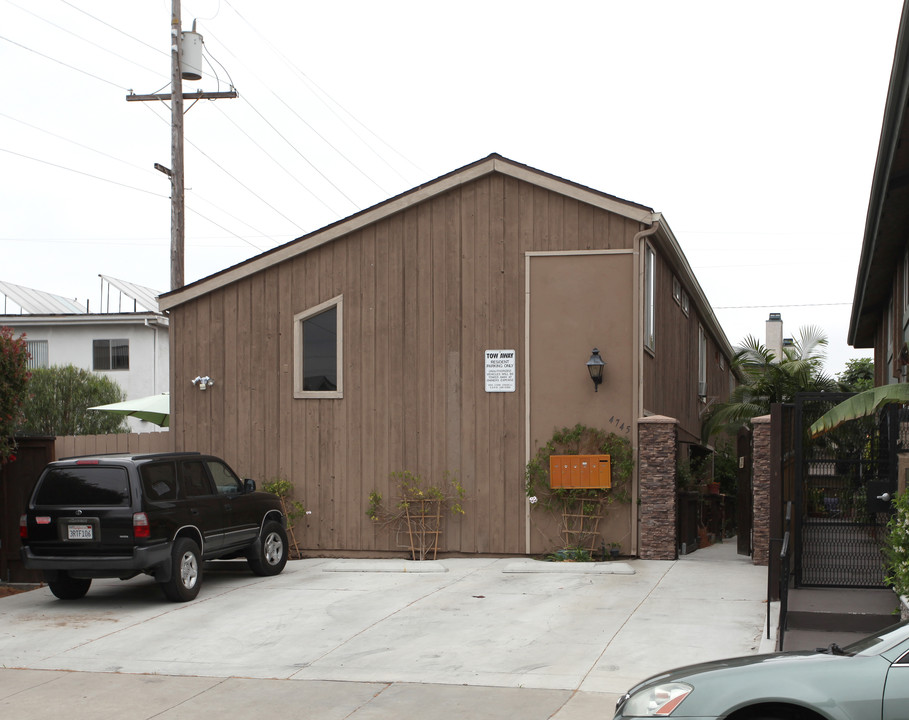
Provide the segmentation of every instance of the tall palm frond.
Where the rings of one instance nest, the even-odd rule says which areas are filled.
[[[779,358],[753,336],[748,335],[736,349],[733,365],[743,382],[733,390],[726,402],[717,404],[707,413],[702,426],[702,436],[706,439],[720,430],[732,431],[745,424],[755,417],[768,414],[772,404],[790,402],[798,392],[835,391],[838,385],[822,370],[828,339],[818,326],[806,326],[801,329],[792,346],[784,347]]]

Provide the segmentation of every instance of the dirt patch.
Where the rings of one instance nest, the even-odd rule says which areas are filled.
[[[35,589],[36,586],[20,586],[0,585],[0,598],[1,598]]]

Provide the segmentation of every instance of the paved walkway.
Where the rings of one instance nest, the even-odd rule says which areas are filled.
[[[773,642],[765,640],[766,570],[735,554],[734,540],[670,562],[637,560],[597,564],[557,564],[511,559],[453,559],[430,563],[312,559],[291,562],[280,577],[262,579],[234,567],[208,573],[200,598],[189,604],[166,603],[151,580],[96,581],[86,599],[70,603],[58,601],[44,588],[0,600],[0,716],[44,720],[50,708],[65,708],[67,720],[218,717],[222,720],[258,716],[264,707],[272,717],[286,714],[318,720],[408,718],[429,713],[439,720],[471,718],[574,719],[611,716],[616,698],[635,682],[672,666],[769,650]]]

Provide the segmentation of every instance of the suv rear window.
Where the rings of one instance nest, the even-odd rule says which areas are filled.
[[[51,469],[42,479],[35,496],[35,505],[89,505],[128,506],[130,502],[129,481],[126,469],[122,467],[108,466],[93,466],[89,467],[71,467]]]

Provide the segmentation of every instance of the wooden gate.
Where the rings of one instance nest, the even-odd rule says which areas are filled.
[[[54,459],[54,437],[42,437],[40,438],[17,438],[18,446],[15,453],[15,461],[0,466],[0,581],[21,583],[40,582],[41,572],[25,570],[20,559],[19,518],[24,511],[36,481],[43,467]]]

